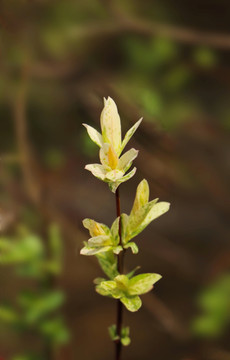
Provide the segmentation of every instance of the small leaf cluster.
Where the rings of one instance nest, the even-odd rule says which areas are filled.
[[[104,99],[104,108],[101,114],[101,133],[87,124],[83,124],[86,128],[91,140],[100,147],[99,156],[101,164],[90,164],[85,167],[88,170],[96,177],[102,181],[107,182],[112,192],[115,192],[118,186],[122,183],[130,179],[136,173],[136,168],[135,168],[125,175],[125,174],[132,165],[132,161],[137,157],[138,151],[132,148],[121,156],[120,156],[126,145],[137,129],[143,119],[141,119],[133,126],[129,130],[122,141],[121,132],[121,122],[115,102],[109,97],[108,99]]]
[[[154,220],[169,210],[169,203],[165,202],[160,202],[156,199],[149,201],[149,186],[147,180],[143,179],[140,183],[137,188],[135,197],[131,211],[129,215],[124,213],[117,217],[110,227],[104,224],[88,218],[83,221],[83,225],[89,231],[90,237],[81,250],[81,254],[89,256],[94,255],[96,256],[102,269],[109,279],[99,278],[95,279],[96,288],[96,292],[101,295],[116,299],[122,302],[126,309],[132,312],[138,311],[142,304],[140,296],[152,290],[155,283],[161,279],[161,275],[153,273],[134,275],[137,268],[128,274],[120,273],[118,269],[118,258],[120,254],[130,248],[133,254],[138,254],[138,245],[132,240],[138,235]],[[141,123],[142,118],[129,130],[122,141],[121,126],[120,119],[115,102],[110,97],[104,101],[104,107],[101,116],[101,134],[95,129],[88,125],[84,124],[91,139],[100,147],[99,154],[101,164],[91,164],[84,167],[91,172],[94,176],[108,184],[111,191],[115,193],[120,184],[130,179],[136,171],[136,167],[126,175],[125,174],[131,166],[138,153],[136,149],[130,149],[122,155],[122,152],[133,134]],[[119,336],[115,324],[109,328],[110,337],[115,341],[120,341],[124,345],[129,345],[130,341],[129,334],[129,328],[123,327]]]
[[[140,274],[129,279],[129,277],[125,275],[117,275],[114,280],[110,280],[98,279],[98,285],[96,286],[96,290],[100,295],[112,297],[121,301],[129,311],[134,312],[138,310],[141,306],[142,302],[139,296],[148,292],[153,288],[154,283],[161,279],[161,275],[157,274]]]
[[[0,303],[0,320],[9,326],[14,330],[24,334],[32,332],[42,339],[47,344],[51,347],[56,347],[68,341],[69,337],[69,333],[62,317],[58,313],[65,300],[65,296],[62,291],[53,289],[52,283],[61,272],[62,268],[62,243],[58,227],[54,223],[49,227],[48,247],[48,255],[42,239],[38,236],[29,232],[26,228],[21,228],[14,237],[0,237],[0,266],[14,266],[17,275],[24,278],[32,278],[35,290],[22,289],[16,297],[14,305],[4,302]],[[21,356],[22,359],[33,358],[26,354]]]
[[[122,344],[124,346],[128,346],[130,344],[131,340],[129,334],[130,334],[130,330],[129,327],[122,327],[121,334],[120,338],[119,337],[117,333],[116,325],[114,324],[110,326],[108,330],[109,330],[109,334],[112,341],[118,341],[120,339]]]

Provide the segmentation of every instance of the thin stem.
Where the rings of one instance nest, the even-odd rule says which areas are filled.
[[[122,346],[121,339],[120,341],[122,327],[123,313],[123,306],[120,300],[117,300],[117,315],[116,324],[117,334],[119,338],[115,343],[115,360],[121,360],[121,356]],[[118,267],[118,271],[121,275],[123,273],[124,257],[124,251],[121,251],[117,256]],[[120,200],[119,189],[118,187],[115,194],[116,198],[116,207],[117,217],[121,216],[120,204]],[[122,245],[122,240],[121,223],[121,219],[120,217],[119,224],[119,233],[120,241],[119,245],[123,246]]]

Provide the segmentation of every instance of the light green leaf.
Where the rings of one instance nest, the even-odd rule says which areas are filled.
[[[118,247],[113,247],[113,252],[117,255],[123,250],[122,246],[116,246]]]
[[[112,145],[116,153],[118,154],[120,153],[121,143],[121,128],[120,117],[118,113],[117,107],[114,101],[114,100],[109,97],[108,96],[108,100],[104,99],[104,106],[103,110],[101,114],[101,126],[103,141]]]
[[[125,306],[129,311],[133,312],[138,311],[142,304],[142,302],[139,296],[134,296],[132,297],[122,297],[120,300]]]
[[[94,282],[95,285],[100,285],[101,282],[106,281],[106,279],[99,277],[97,278],[95,278],[93,282]]]
[[[110,246],[112,245],[111,238],[109,236],[105,235],[101,235],[93,237],[88,240],[88,245],[86,246],[94,248],[95,247]]]
[[[88,125],[83,123],[82,125],[87,129],[88,134],[93,142],[97,144],[100,147],[102,147],[103,143],[102,136],[97,130],[92,127]]]
[[[127,327],[123,326],[121,332],[121,336],[124,337],[131,335],[130,334],[130,329],[127,325]]]
[[[129,242],[125,245],[124,246],[125,249],[131,248],[131,249],[133,253],[133,254],[137,254],[139,252],[138,245],[137,247],[136,243],[132,242]]]
[[[134,216],[135,213],[143,206],[148,203],[149,199],[149,186],[147,180],[143,179],[139,184],[136,191],[136,194],[132,209],[130,215],[130,216]]]
[[[114,240],[113,244],[118,245],[120,241],[119,232],[119,227],[120,217],[119,217],[117,218],[116,218],[111,227],[111,234]]]
[[[89,164],[85,166],[85,169],[89,171],[96,177],[99,179],[104,181],[105,180],[106,172],[104,166],[100,164]]]
[[[127,228],[129,220],[129,216],[127,214],[123,213],[122,215],[121,213],[121,230],[122,244],[125,245],[129,239],[125,239],[127,238]]]
[[[131,341],[130,337],[122,337],[121,340],[121,342],[123,346],[127,346],[130,345]]]
[[[141,207],[131,215],[129,217],[129,221],[127,229],[127,237],[130,239],[134,237],[142,231],[142,227],[141,227],[145,219],[152,208],[158,199],[155,199]]]
[[[149,223],[157,218],[162,215],[169,210],[169,208],[170,204],[166,202],[155,203],[159,200],[155,199],[145,205],[137,211],[134,215],[129,217],[129,222],[127,232],[127,239],[131,239],[136,236],[146,228]]]
[[[120,170],[116,169],[115,169],[113,170],[112,170],[106,173],[106,180],[110,182],[116,182],[121,179],[124,174],[124,172]]]
[[[110,337],[112,341],[115,341],[119,339],[119,336],[117,335],[117,331],[115,323],[114,325],[111,325],[108,329]]]
[[[148,213],[143,222],[141,225],[141,231],[152,221],[159,217],[168,211],[170,207],[170,203],[166,202],[160,202],[154,204],[151,209]]]
[[[128,277],[127,276],[122,274],[123,275],[118,275],[114,280],[116,283],[116,285],[119,290],[126,291],[128,287],[129,281]]]
[[[110,190],[114,193],[115,193],[118,186],[122,183],[128,180],[133,176],[134,176],[135,172],[136,172],[136,168],[132,168],[134,169],[126,175],[124,176],[118,180],[114,182],[110,182],[108,183]]]
[[[158,274],[154,274],[148,273],[146,274],[141,274],[134,277],[130,279],[128,291],[130,295],[140,295],[148,292],[153,288],[153,284],[160,280],[162,277],[162,276]]]
[[[83,220],[83,226],[87,229],[89,230],[91,236],[93,237],[101,235],[108,235],[110,234],[110,230],[105,224],[101,223],[99,223],[91,219],[87,218]]]
[[[110,294],[111,291],[115,290],[117,286],[115,281],[111,280],[107,280],[109,281],[104,281],[100,283],[99,287],[102,288]]]
[[[110,281],[105,281],[100,283],[100,284],[96,286],[96,291],[100,294],[104,296],[110,296],[116,299],[119,299],[123,294],[121,290],[119,288],[118,290],[117,283],[114,281],[112,281],[108,280]]]
[[[104,289],[104,288],[100,286],[100,284],[96,286],[96,292],[101,295],[104,296],[111,296],[110,293],[108,293],[107,289]]]
[[[132,164],[132,161],[137,157],[138,153],[138,151],[133,148],[132,148],[121,156],[118,162],[118,168],[124,171],[124,173],[129,169]]]
[[[108,252],[103,252],[99,254],[96,255],[100,265],[105,274],[111,279],[113,279],[118,275],[117,266],[117,258],[113,253],[112,251],[106,251]]]
[[[130,272],[126,275],[130,280],[131,276],[132,278],[133,276],[138,269],[140,269],[140,266],[135,267],[131,272]]]
[[[124,182],[128,180],[132,177],[133,177],[136,172],[136,167],[134,167],[129,173],[124,176],[119,180],[118,181],[119,184]]]
[[[110,246],[94,247],[96,248],[92,247],[90,247],[86,246],[81,249],[80,254],[83,255],[89,256],[98,254],[102,252],[110,251],[112,247]]]
[[[129,327],[122,327],[121,334],[121,342],[123,346],[127,346],[129,345],[131,341],[129,335]],[[117,334],[117,329],[116,325],[113,325],[108,328],[110,337],[112,341],[114,341],[119,340],[119,336]]]
[[[125,136],[122,142],[121,149],[120,153],[121,152],[122,152],[128,142],[135,132],[139,126],[142,120],[142,118],[134,124],[128,131]]]
[[[130,332],[130,331],[129,327],[122,327],[121,334],[121,342],[123,346],[128,346],[131,342],[131,340],[129,336]]]

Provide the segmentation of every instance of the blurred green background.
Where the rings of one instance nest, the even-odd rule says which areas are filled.
[[[125,324],[131,326],[132,345],[124,350],[124,360],[230,360],[230,310],[229,178],[230,82],[230,32],[229,21],[230,5],[228,0],[175,0],[140,1],[136,0],[2,0],[0,6],[0,202],[0,358],[14,360],[101,360],[112,359],[114,350],[106,329],[115,319],[115,305],[113,301],[95,294],[92,280],[101,274],[96,261],[78,254],[87,235],[81,224],[82,219],[89,217],[110,225],[115,217],[115,200],[105,184],[100,182],[84,169],[85,164],[97,161],[97,148],[89,139],[81,122],[88,123],[98,129],[103,97],[111,96],[117,102],[124,132],[143,115],[144,121],[129,145],[141,150],[135,164],[139,170],[133,179],[121,186],[122,210],[129,213],[137,185],[144,176],[150,183],[151,199],[156,197],[172,203],[170,212],[153,223],[138,239],[140,254],[126,257],[127,270],[140,264],[143,272],[157,272],[164,276],[153,292],[143,297],[143,307],[137,314],[125,313]]]

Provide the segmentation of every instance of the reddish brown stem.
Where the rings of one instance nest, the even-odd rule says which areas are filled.
[[[121,337],[122,324],[123,316],[123,308],[122,304],[120,300],[117,300],[117,315],[116,324],[117,334],[119,338],[115,343],[115,360],[121,360],[122,344],[120,339]],[[124,261],[124,250],[117,255],[118,271],[121,275],[123,273]],[[115,194],[116,198],[116,209],[117,217],[121,216],[120,204],[120,200],[119,189],[118,187]],[[120,241],[119,245],[123,246],[122,245],[122,239],[121,222],[121,218],[119,221],[119,233]]]

